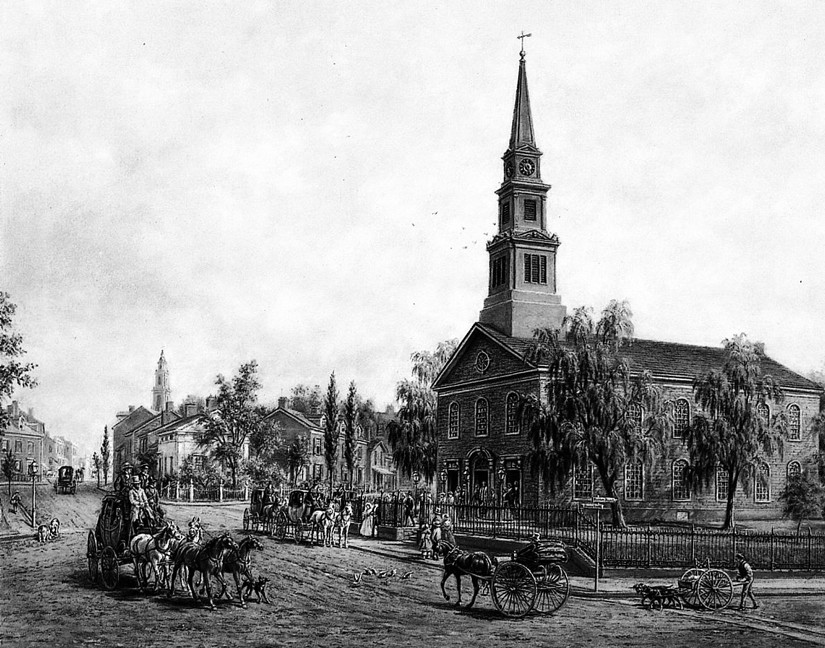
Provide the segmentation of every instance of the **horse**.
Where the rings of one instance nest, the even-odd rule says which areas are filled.
[[[461,604],[461,592],[460,575],[470,576],[472,580],[474,591],[471,601],[467,606],[469,608],[473,606],[479,591],[479,578],[487,579],[491,577],[497,564],[497,560],[482,552],[469,552],[460,550],[456,545],[447,542],[439,541],[439,549],[444,555],[444,574],[441,581],[441,589],[445,599],[449,602],[450,598],[445,589],[445,583],[450,574],[454,575],[456,583],[458,596],[456,606]]]
[[[263,546],[259,540],[251,536],[246,536],[238,545],[238,549],[229,552],[224,559],[222,567],[223,574],[231,573],[237,588],[240,601],[242,606],[245,607],[245,602],[243,596],[243,580],[252,581],[251,566],[251,552],[254,550],[262,550]],[[225,586],[216,598],[219,599],[227,592]]]
[[[326,509],[317,510],[311,513],[309,522],[312,526],[311,542],[314,544],[314,540],[316,536],[322,539],[323,546],[332,546],[332,541],[334,520],[336,512],[334,507],[331,503]]]
[[[134,565],[134,571],[141,593],[148,584],[147,574],[143,573],[142,565],[150,564],[155,579],[153,591],[157,591],[159,583],[165,580],[161,575],[161,564],[172,549],[172,543],[175,535],[174,530],[170,525],[166,525],[156,534],[141,533],[133,537],[129,545],[129,549]]]
[[[175,580],[180,569],[185,567],[188,571],[188,583],[189,589],[195,601],[199,601],[199,597],[194,586],[194,578],[195,572],[200,572],[205,583],[206,587],[208,602],[211,609],[215,609],[210,581],[210,576],[215,576],[222,586],[226,589],[226,582],[222,575],[223,560],[232,551],[238,551],[238,545],[232,538],[228,532],[209,540],[205,545],[199,545],[193,542],[184,542],[175,553],[175,564],[167,597],[173,597],[175,589]]]
[[[344,548],[348,548],[348,536],[350,524],[353,514],[353,508],[351,503],[347,503],[342,510],[336,514],[333,523],[333,529],[338,538],[338,547],[341,548],[342,539],[343,537]]]
[[[202,541],[202,528],[199,517],[193,517],[188,526],[188,530],[186,538],[186,542],[193,542],[200,545]]]

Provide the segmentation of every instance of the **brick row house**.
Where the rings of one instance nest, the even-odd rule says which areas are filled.
[[[515,416],[520,392],[546,398],[547,368],[529,363],[523,358],[536,327],[559,327],[566,313],[556,287],[556,254],[561,241],[546,228],[547,186],[541,179],[541,152],[535,143],[524,59],[522,52],[509,147],[503,157],[503,180],[499,191],[499,228],[487,247],[490,256],[488,294],[477,323],[472,326],[433,385],[438,395],[437,417],[439,469],[445,490],[485,488],[499,498],[504,489],[514,485],[524,505],[545,502],[546,488],[529,468],[530,443]],[[676,425],[660,459],[650,471],[640,464],[626,466],[620,489],[628,520],[665,519],[692,521],[717,520],[723,517],[727,495],[724,479],[702,493],[692,492],[684,475],[689,463],[681,435],[696,413],[691,384],[695,377],[724,364],[723,349],[649,340],[636,340],[620,349],[633,371],[649,370],[673,406]],[[763,372],[778,380],[786,396],[780,406],[788,416],[791,431],[783,453],[769,457],[755,469],[761,473],[749,494],[737,493],[737,515],[742,519],[780,517],[778,495],[790,476],[799,473],[814,458],[819,446],[811,421],[819,411],[819,386],[771,359],[763,361]],[[599,493],[600,482],[589,465],[576,469],[562,500],[586,500]],[[776,414],[767,407],[764,416]]]

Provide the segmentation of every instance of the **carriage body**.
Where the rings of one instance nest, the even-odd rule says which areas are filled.
[[[157,534],[161,525],[157,523],[152,526],[138,525],[133,528],[130,521],[131,515],[131,507],[127,496],[119,494],[107,494],[103,499],[100,512],[95,528],[89,531],[87,539],[87,556],[89,575],[92,581],[101,584],[105,589],[112,590],[116,588],[119,580],[119,566],[132,562],[129,546],[133,537],[141,533]]]
[[[272,535],[281,540],[290,537],[298,544],[311,532],[311,526],[309,518],[313,510],[317,510],[323,504],[321,495],[315,491],[300,489],[294,489],[289,494],[285,502],[275,513],[271,531]]]
[[[534,541],[512,554],[512,560],[499,563],[490,580],[490,591],[495,607],[506,616],[515,617],[523,617],[531,611],[535,611],[541,614],[553,614],[565,604],[569,595],[569,578],[562,565],[569,559],[564,543],[554,540]]]
[[[245,532],[252,530],[257,532],[259,528],[266,530],[267,521],[264,509],[264,498],[265,488],[260,487],[256,487],[251,490],[249,506],[244,510],[243,517],[243,528]]]
[[[54,488],[57,493],[70,493],[74,494],[76,491],[76,474],[74,468],[68,465],[59,467],[57,477],[54,483]]]

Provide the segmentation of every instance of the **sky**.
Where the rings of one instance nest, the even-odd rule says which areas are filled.
[[[558,283],[564,305],[602,307],[613,298],[629,300],[638,337],[714,346],[739,331],[765,343],[768,354],[802,374],[823,367],[825,356],[820,320],[825,310],[825,219],[817,216],[825,202],[825,65],[825,6],[815,2],[414,2],[148,2],[137,3],[3,3],[0,7],[0,151],[0,286],[18,306],[17,324],[40,385],[14,395],[56,434],[67,436],[91,453],[120,409],[150,403],[153,374],[161,349],[169,361],[173,400],[212,393],[217,374],[232,375],[243,362],[258,360],[265,403],[273,403],[298,383],[325,386],[333,370],[342,393],[351,380],[380,407],[393,402],[396,382],[410,374],[410,354],[464,335],[477,319],[487,288],[487,242],[494,234],[503,155],[508,143],[522,30],[532,34],[525,45],[532,110],[544,181],[549,183],[549,228],[559,236]]]

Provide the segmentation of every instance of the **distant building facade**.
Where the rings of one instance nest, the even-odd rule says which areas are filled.
[[[14,454],[16,479],[28,480],[28,467],[34,460],[37,464],[41,480],[49,468],[47,449],[48,445],[45,424],[34,416],[33,409],[23,410],[19,405],[18,401],[14,400],[7,407],[9,422],[0,439],[0,449],[4,454],[9,448]]]

